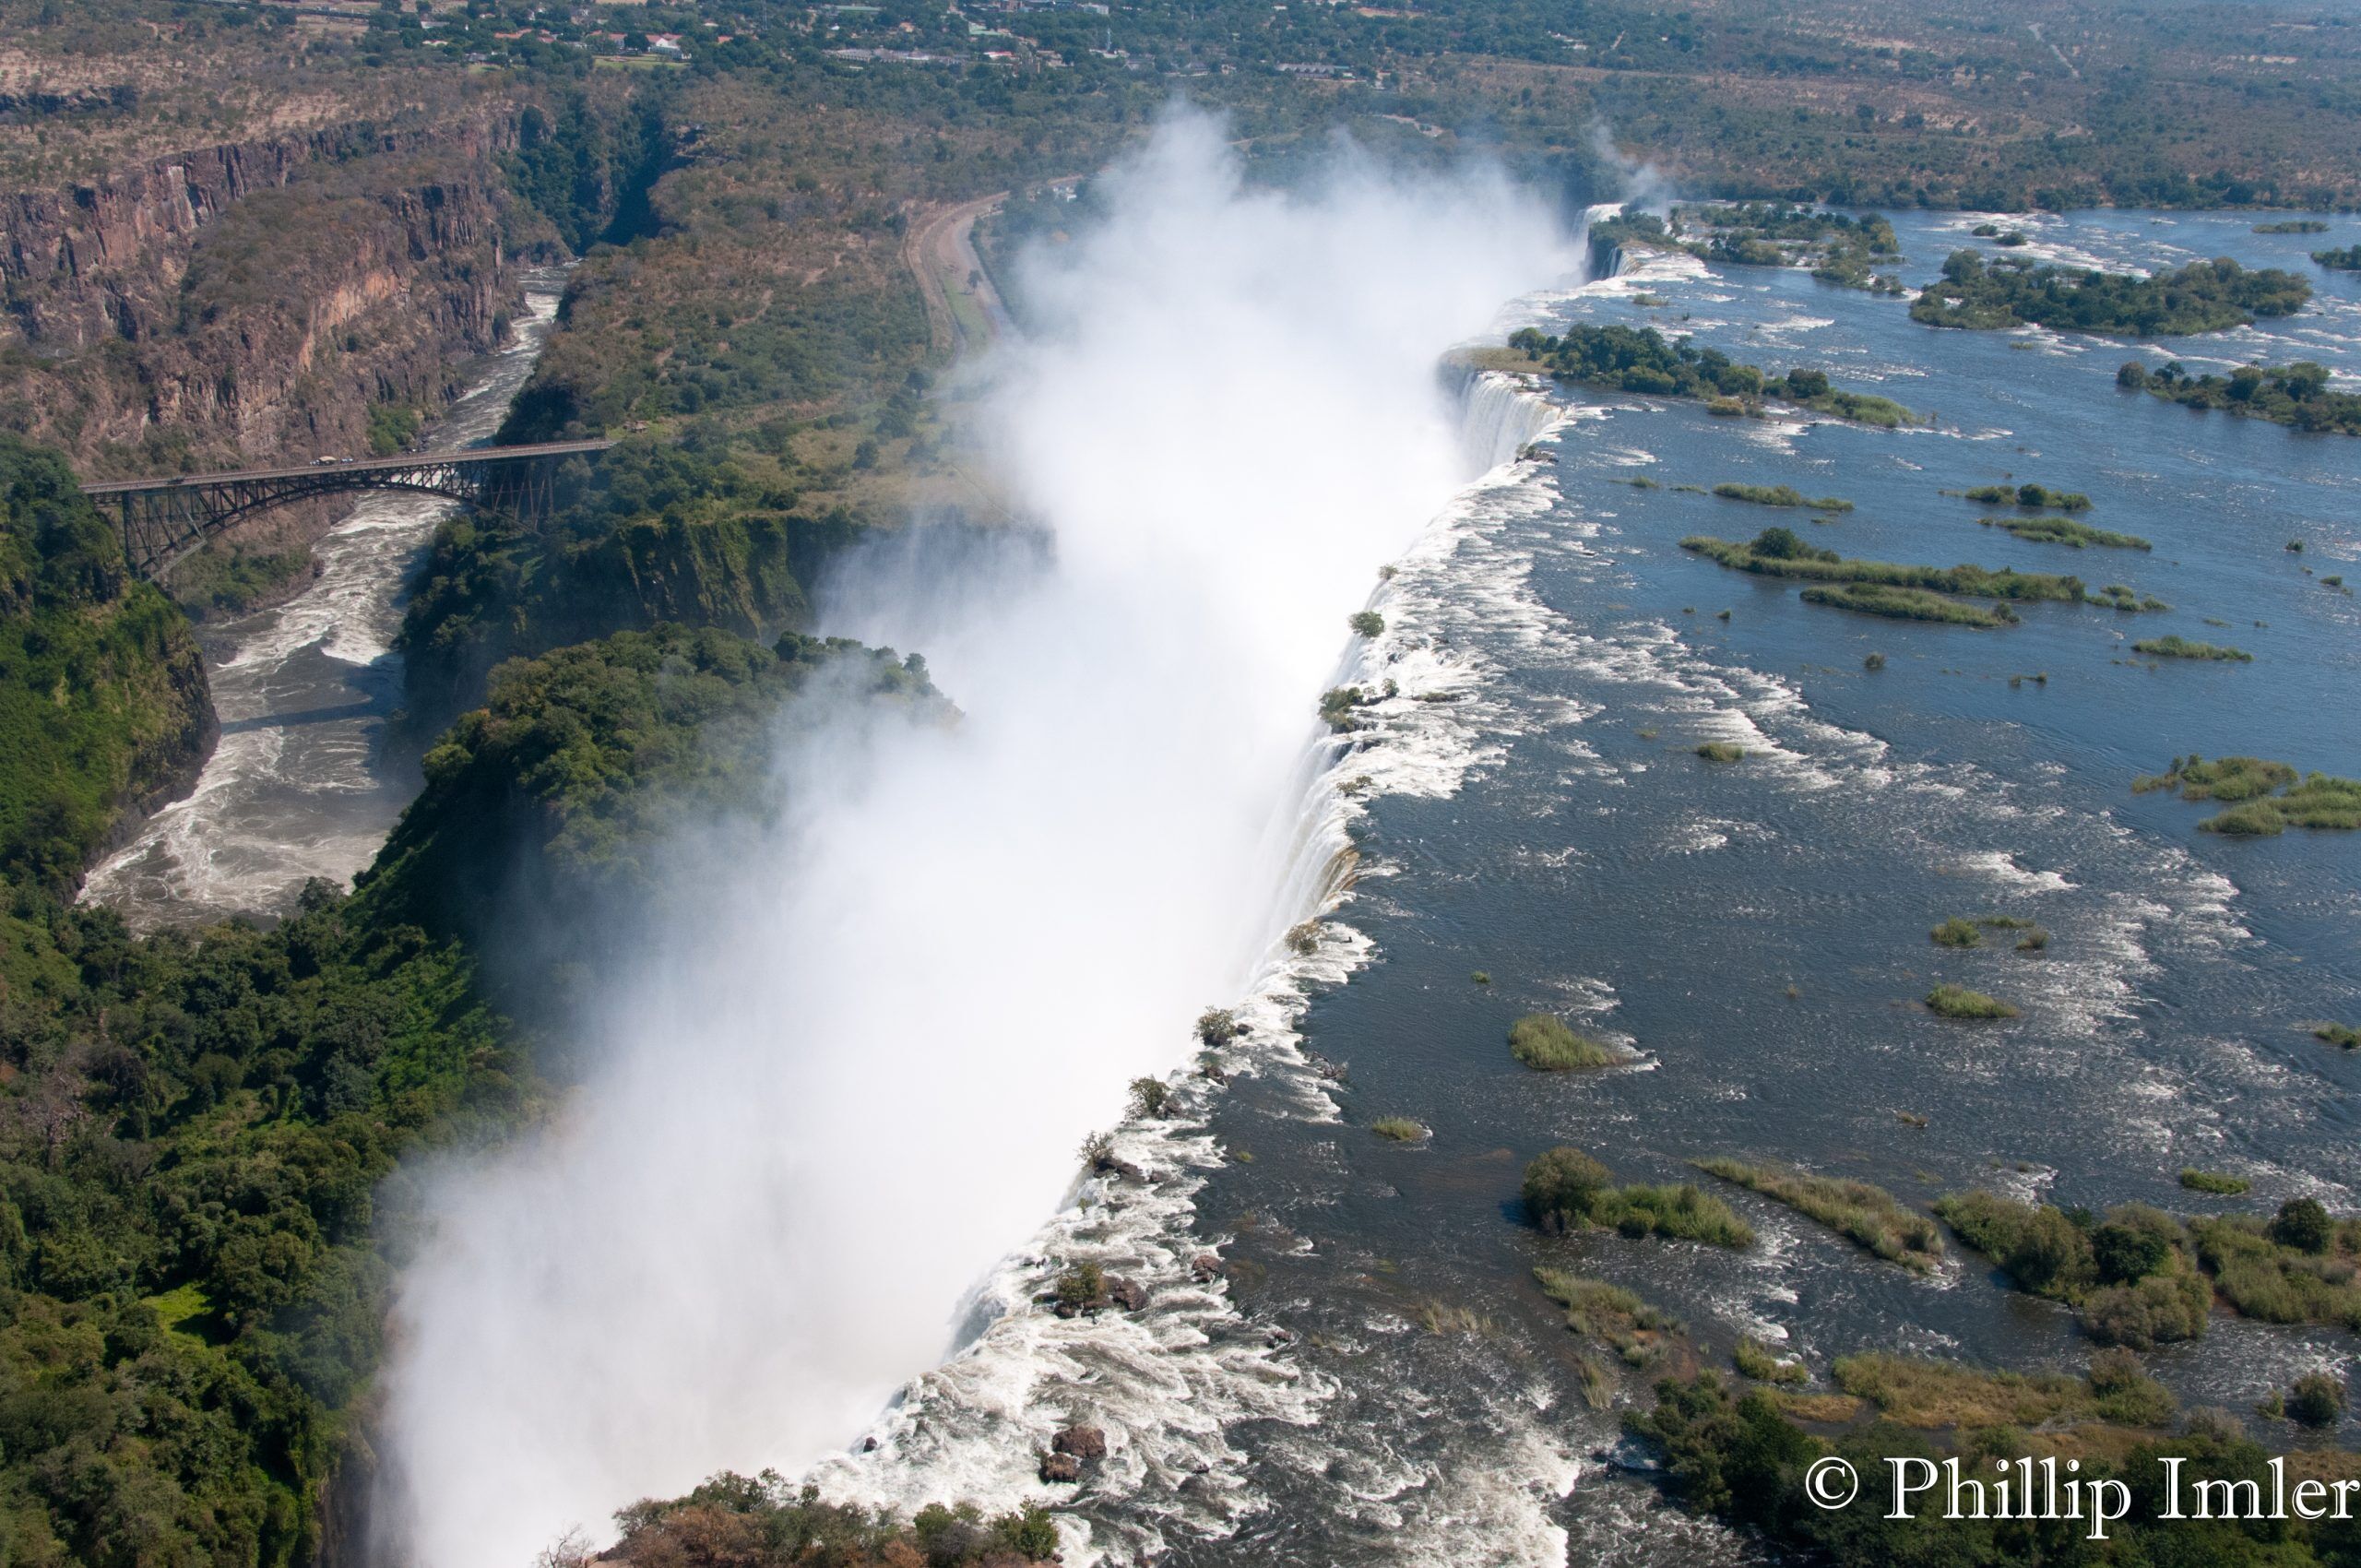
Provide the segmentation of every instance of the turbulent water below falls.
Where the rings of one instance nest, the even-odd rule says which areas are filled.
[[[2252,1207],[2304,1194],[2354,1205],[2357,1063],[2310,1037],[2311,1023],[2361,1014],[2361,843],[2335,834],[2243,842],[2197,833],[2203,809],[2127,787],[2178,753],[2251,753],[2350,776],[2361,767],[2352,712],[2361,611],[2321,579],[2361,562],[2361,445],[2118,393],[2118,363],[2321,360],[2348,386],[2361,366],[2361,289],[2239,215],[2113,213],[2023,220],[2036,257],[2150,268],[2217,255],[2306,270],[2320,297],[2299,317],[2199,339],[2147,345],[1922,327],[1902,303],[1781,271],[1659,261],[1524,306],[1531,321],[1655,324],[1776,372],[1802,363],[1939,416],[1937,429],[1887,433],[1821,422],[1715,420],[1695,405],[1554,392],[1484,377],[1465,398],[1470,448],[1497,462],[1404,558],[1374,600],[1389,626],[1341,678],[1398,684],[1369,731],[1325,752],[1294,842],[1310,908],[1347,880],[1314,954],[1276,956],[1247,1003],[1227,1086],[1185,1079],[1168,1120],[1125,1126],[1115,1152],[1157,1180],[1097,1179],[978,1301],[979,1334],[818,1479],[842,1492],[896,1501],[1041,1496],[1033,1461],[1068,1420],[1107,1427],[1112,1453],[1070,1503],[1077,1546],[1107,1562],[1720,1563],[1750,1553],[1619,1468],[1619,1412],[1584,1404],[1560,1315],[1530,1284],[1536,1264],[1616,1279],[1681,1317],[1711,1355],[1750,1333],[1810,1362],[1871,1348],[2018,1366],[2078,1365],[2088,1349],[2058,1310],[2006,1292],[1970,1257],[1918,1278],[1750,1194],[1727,1192],[1761,1238],[1747,1253],[1532,1232],[1514,1212],[1521,1163],[1558,1142],[1594,1150],[1625,1180],[1687,1180],[1691,1158],[1731,1153],[1874,1181],[1916,1202],[1975,1184],[2070,1203],[2201,1206],[2174,1179],[2189,1164],[2249,1175]],[[1679,551],[1684,534],[1743,538],[1781,521],[1850,556],[2070,572],[2165,600],[2167,613],[2039,604],[2002,633],[1853,617]],[[2149,1358],[2186,1402],[2244,1409],[2302,1370],[2350,1366],[2345,1336],[2218,1320],[2204,1341]],[[2088,492],[2094,524],[2151,538],[2153,551],[2067,550],[1977,526],[1987,508],[1941,493],[2006,480]],[[1633,1065],[1602,1075],[1528,1075],[1504,1051],[1508,1021],[1541,1009],[1631,1046]],[[1062,1262],[1087,1258],[1151,1284],[1146,1313],[1062,1322],[1026,1304]],[[1948,916],[2006,912],[2047,927],[2047,951],[1938,949],[1925,932]],[[1845,496],[1857,508],[1832,524],[1680,490],[1731,481]],[[1973,214],[1897,220],[1914,284],[1972,240]],[[2022,1019],[1972,1028],[1934,1019],[1915,1000],[1945,980],[2018,1002]],[[2173,632],[2248,648],[2249,666],[2139,659],[2130,641]],[[1374,1138],[1370,1122],[1398,1113],[1433,1129],[1415,1146]],[[1744,744],[1746,763],[1716,767],[1693,754],[1708,739]],[[1227,1264],[1219,1289],[1191,1271],[1209,1247]]]
[[[457,504],[431,496],[376,494],[365,498],[313,547],[319,569],[313,582],[286,602],[199,629],[222,736],[191,794],[160,809],[129,843],[90,873],[83,897],[119,909],[136,928],[285,911],[310,877],[345,883],[372,860],[419,783],[414,770],[383,745],[385,724],[402,701],[402,659],[393,645],[411,570],[437,526]],[[422,439],[436,449],[481,444],[494,434],[538,357],[555,316],[560,283],[554,272],[528,276],[525,306],[511,344],[485,361],[479,376]]]

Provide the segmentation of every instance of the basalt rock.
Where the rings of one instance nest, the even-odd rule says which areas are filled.
[[[1145,1288],[1136,1282],[1124,1277],[1111,1276],[1107,1278],[1104,1294],[1109,1303],[1126,1312],[1138,1312],[1148,1304],[1148,1294]]]
[[[1076,1424],[1062,1431],[1052,1438],[1052,1454],[1069,1455],[1078,1460],[1095,1460],[1104,1457],[1108,1451],[1108,1444],[1103,1429],[1093,1426]]]
[[[1060,1453],[1042,1455],[1038,1468],[1038,1479],[1045,1483],[1078,1484],[1082,1477],[1082,1461],[1074,1455]]]

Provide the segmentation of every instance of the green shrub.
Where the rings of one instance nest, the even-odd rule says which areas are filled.
[[[1980,520],[1983,526],[2001,529],[2013,536],[2038,542],[2060,543],[2074,548],[2095,546],[2149,551],[2152,547],[2150,541],[2139,536],[2097,529],[2066,517],[2044,516],[2029,517],[1985,517]]]
[[[1381,614],[1372,611],[1362,611],[1350,617],[1350,628],[1355,634],[1365,638],[1374,638],[1382,634],[1385,629],[1386,623]]]
[[[1741,761],[1748,754],[1742,745],[1726,742],[1707,742],[1694,747],[1695,754],[1708,761],[1721,763]]]
[[[2291,1387],[2284,1400],[2284,1408],[2288,1419],[2307,1427],[2324,1428],[2335,1426],[2342,1415],[2346,1402],[2344,1385],[2339,1379],[2323,1372],[2314,1372],[2299,1377]]]
[[[1879,1256],[1919,1271],[1930,1269],[1941,1257],[1940,1233],[1934,1221],[1904,1206],[1892,1194],[1870,1183],[1718,1158],[1695,1162],[1700,1169],[1778,1201],[1842,1234]]]
[[[1810,1372],[1799,1360],[1781,1360],[1751,1336],[1741,1336],[1733,1348],[1732,1364],[1739,1373],[1754,1382],[1779,1384],[1792,1384],[1809,1382]]]
[[[1587,1228],[1610,1229],[1634,1240],[1653,1235],[1736,1248],[1750,1245],[1753,1232],[1726,1205],[1690,1185],[1614,1187],[1608,1184],[1608,1171],[1599,1161],[1570,1146],[1550,1149],[1527,1165],[1521,1191],[1528,1217],[1541,1229],[1551,1233]]]
[[[2284,1203],[2272,1222],[2271,1238],[2280,1245],[2308,1253],[2318,1254],[2327,1252],[2334,1237],[2334,1225],[2324,1206],[2314,1199],[2301,1198]]]
[[[1939,945],[1959,948],[1969,948],[1980,945],[1982,939],[1981,932],[1974,921],[1953,916],[1944,921],[1930,932],[1930,939]]]
[[[1372,1130],[1377,1135],[1391,1141],[1408,1143],[1420,1141],[1428,1135],[1428,1129],[1419,1123],[1406,1118],[1396,1116],[1382,1118],[1372,1123]]]
[[[1234,1014],[1228,1009],[1208,1008],[1200,1015],[1194,1027],[1197,1038],[1207,1047],[1217,1048],[1226,1045],[1237,1038],[1240,1031]]]
[[[2140,640],[2133,644],[2134,651],[2153,657],[2210,661],[2251,661],[2252,655],[2233,647],[2220,646],[2184,638],[2176,634],[2158,638]]]
[[[1955,1019],[1999,1019],[2018,1016],[2021,1009],[1984,993],[1953,984],[1946,983],[1936,987],[1925,999],[1926,1005],[1941,1017]]]
[[[2319,1026],[2313,1031],[2316,1038],[2349,1051],[2361,1047],[2361,1030],[2348,1026],[2331,1023]]]
[[[1512,1054],[1517,1062],[1535,1071],[1556,1072],[1603,1067],[1615,1063],[1619,1055],[1607,1044],[1576,1033],[1560,1020],[1548,1015],[1534,1014],[1519,1018],[1511,1027],[1508,1037]]]
[[[1818,512],[1841,513],[1852,511],[1854,505],[1850,501],[1835,497],[1808,498],[1788,485],[1765,486],[1726,481],[1714,485],[1712,493],[1719,497],[1776,507],[1807,507]]]
[[[1580,1150],[1560,1145],[1529,1162],[1523,1175],[1522,1194],[1529,1218],[1539,1228],[1552,1233],[1578,1227],[1586,1220],[1597,1195],[1608,1188],[1612,1175],[1603,1163]]]
[[[1133,1079],[1129,1087],[1131,1106],[1133,1114],[1141,1118],[1152,1120],[1161,1116],[1169,1103],[1171,1089],[1163,1080],[1149,1075]]]
[[[2192,1168],[2185,1168],[2179,1172],[2178,1181],[2183,1188],[2211,1194],[2227,1196],[2242,1194],[2250,1189],[2251,1182],[2245,1178]]]

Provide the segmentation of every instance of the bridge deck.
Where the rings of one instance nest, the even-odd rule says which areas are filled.
[[[163,478],[90,482],[80,487],[88,496],[113,495],[235,482],[436,469],[460,465],[600,452],[616,445],[612,439],[589,440],[458,449],[448,451],[268,469],[182,474]]]

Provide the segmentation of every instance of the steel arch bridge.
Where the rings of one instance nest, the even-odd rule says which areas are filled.
[[[445,497],[480,510],[507,513],[530,525],[546,518],[553,504],[557,468],[567,457],[602,453],[615,443],[600,439],[469,449],[360,460],[323,460],[305,466],[85,483],[82,492],[96,504],[115,511],[125,557],[134,570],[150,580],[160,578],[187,554],[252,515],[290,503],[328,495],[378,492],[412,493]]]

